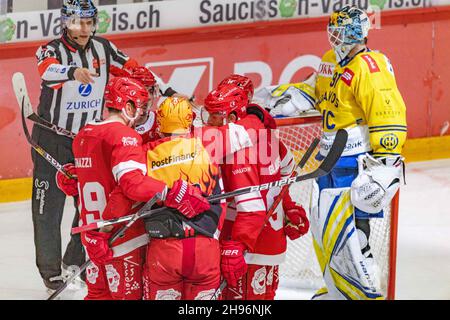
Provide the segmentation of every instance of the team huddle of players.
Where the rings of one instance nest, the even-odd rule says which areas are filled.
[[[286,236],[295,239],[306,233],[309,225],[305,211],[287,195],[269,218],[265,216],[281,189],[277,188],[244,194],[221,202],[209,203],[205,197],[278,180],[293,173],[294,161],[290,152],[273,134],[272,129],[276,128],[275,121],[264,108],[252,103],[253,85],[246,76],[233,75],[223,80],[206,98],[204,107],[209,115],[205,125],[199,131],[192,126],[195,114],[188,99],[177,95],[166,98],[157,108],[153,106],[157,93],[156,83],[150,71],[141,66],[129,71],[129,77],[115,77],[109,82],[105,92],[105,106],[109,112],[105,120],[91,122],[80,130],[73,142],[75,165],[69,164],[65,166],[69,173],[76,175],[78,180],[69,180],[62,174],[57,175],[58,185],[68,195],[80,195],[81,221],[83,225],[100,219],[106,220],[134,213],[157,193],[163,195],[157,205],[166,209],[136,223],[109,247],[110,236],[122,225],[112,228],[82,233],[82,241],[93,264],[87,269],[86,280],[88,288],[87,299],[211,299],[224,279],[228,284],[221,297],[227,299],[273,299],[278,285],[278,265],[283,262],[286,249]],[[249,136],[250,129],[265,133],[266,140],[259,142],[261,135]],[[262,159],[266,155],[270,155],[270,159]]]
[[[272,182],[291,175],[295,165],[292,155],[276,135],[276,123],[271,115],[294,116],[314,108],[323,115],[321,144],[316,160],[326,157],[339,129],[346,129],[348,136],[346,147],[331,173],[316,180],[312,190],[320,200],[310,206],[311,232],[315,251],[326,286],[315,293],[314,299],[383,299],[377,267],[370,246],[370,220],[382,218],[385,209],[399,189],[403,165],[402,148],[407,136],[406,107],[396,83],[394,69],[386,56],[367,47],[370,20],[365,12],[355,7],[346,6],[331,15],[327,29],[331,49],[325,53],[316,73],[302,83],[282,85],[258,91],[255,95],[269,111],[255,103],[253,84],[246,76],[232,75],[224,79],[206,97],[201,115],[204,126],[194,129],[193,122],[196,114],[190,101],[169,88],[158,88],[153,73],[124,54],[108,41],[95,36],[97,11],[91,0],[70,0],[62,7],[63,36],[38,49],[37,58],[43,84],[39,114],[77,134],[72,146],[75,163],[64,167],[76,180],[57,173],[57,185],[68,195],[79,195],[80,223],[85,225],[98,220],[107,220],[135,213],[146,202],[158,195],[158,212],[133,224],[122,237],[112,242],[111,237],[122,225],[81,233],[81,240],[92,263],[86,271],[87,299],[210,299],[216,296],[222,282],[227,284],[220,297],[224,299],[274,299],[278,284],[278,266],[285,260],[286,238],[296,239],[309,231],[309,222],[304,209],[286,194],[276,208],[280,188],[247,193],[218,202],[208,202],[207,197],[248,187]],[[56,215],[41,214],[35,209],[39,244],[37,262],[47,288],[58,288],[51,277],[60,272],[59,259],[46,259],[59,251],[47,238],[49,221]],[[92,77],[97,77],[92,94],[100,102],[104,98],[107,115],[101,121],[102,103],[97,103],[91,111],[79,114],[62,107],[67,101],[76,101],[81,89],[95,82]],[[36,157],[34,179],[47,179],[47,173]],[[42,131],[37,142],[52,148],[58,136],[49,140]],[[49,213],[59,203],[64,201],[47,201]],[[159,91],[169,98],[156,106]],[[109,73],[116,76],[109,81]]]

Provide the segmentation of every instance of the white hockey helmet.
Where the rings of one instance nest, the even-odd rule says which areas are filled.
[[[328,38],[331,45],[335,52],[337,61],[339,62],[343,60],[357,44],[364,44],[369,32],[371,25],[368,15],[362,10],[354,6],[346,6],[339,10],[334,12],[330,17],[328,25]]]

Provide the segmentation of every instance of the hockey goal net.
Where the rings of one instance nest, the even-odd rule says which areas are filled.
[[[381,285],[384,296],[390,299],[394,299],[395,289],[395,265],[397,229],[398,199],[398,193],[392,203],[391,207],[385,210],[384,218],[371,219],[370,224],[371,228],[370,243],[372,253],[380,270]],[[284,285],[290,287],[315,290],[324,286],[319,265],[314,252],[311,233],[293,241],[288,240],[288,247],[286,260],[280,267],[280,282]],[[317,113],[304,117],[277,119],[281,139],[291,151],[298,162],[314,138],[321,136],[321,117]],[[309,213],[312,190],[312,180],[291,185],[290,192],[292,199],[301,204]],[[315,169],[319,164],[315,159],[318,148],[304,167],[302,174],[307,173]]]

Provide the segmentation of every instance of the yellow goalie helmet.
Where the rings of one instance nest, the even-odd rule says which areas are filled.
[[[192,106],[188,100],[184,98],[178,97],[167,97],[159,107],[157,111],[156,119],[159,127],[159,132],[167,134],[182,134],[190,132],[193,119],[193,115]]]

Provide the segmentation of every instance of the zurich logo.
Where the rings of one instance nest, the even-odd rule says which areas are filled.
[[[81,96],[86,97],[90,95],[92,91],[92,86],[89,84],[86,85],[82,84],[79,87],[79,92]]]

